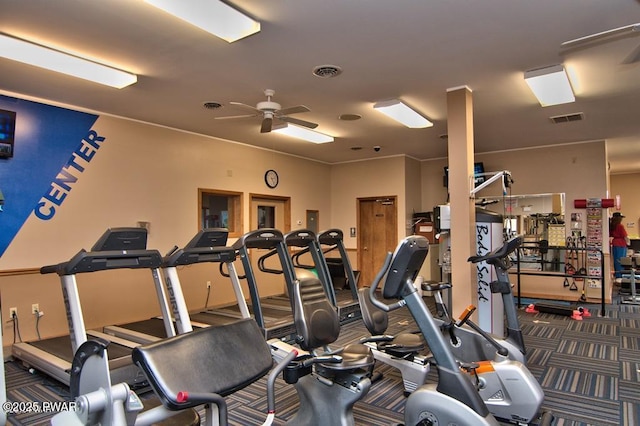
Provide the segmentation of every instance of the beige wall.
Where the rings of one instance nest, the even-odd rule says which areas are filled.
[[[398,236],[406,236],[406,224],[403,220],[406,216],[405,175],[405,156],[394,156],[374,160],[354,162],[333,165],[331,169],[331,207],[332,227],[343,229],[345,233],[344,245],[348,248],[357,248],[357,237],[350,237],[347,231],[352,227],[356,227],[357,217],[357,198],[384,196],[397,196],[398,216]]]
[[[615,198],[618,194],[620,196],[621,204],[620,212],[626,217],[623,221],[629,235],[633,238],[640,238],[640,227],[638,223],[640,222],[640,173],[632,174],[618,174],[610,176],[610,190],[611,198]],[[610,209],[611,214],[616,209]]]
[[[11,324],[6,322],[9,307],[18,307],[23,341],[35,338],[35,320],[29,313],[32,303],[38,303],[45,315],[40,322],[40,331],[43,337],[68,333],[59,282],[54,275],[41,276],[33,268],[66,260],[83,247],[88,249],[108,226],[135,226],[138,220],[152,223],[148,246],[165,252],[174,245],[184,245],[197,230],[197,188],[204,188],[243,192],[243,233],[249,230],[249,193],[268,194],[292,197],[292,227],[305,218],[306,209],[319,210],[319,229],[334,227],[345,230],[345,244],[356,268],[357,238],[348,237],[348,229],[356,226],[357,197],[398,196],[398,238],[408,235],[412,211],[424,211],[446,202],[446,190],[442,184],[443,168],[447,160],[418,161],[404,156],[388,157],[365,161],[329,165],[230,142],[102,115],[93,128],[107,139],[54,218],[46,223],[30,216],[0,261],[0,288],[2,294],[4,345],[10,344],[13,338]],[[603,142],[595,142],[534,150],[502,152],[477,156],[477,160],[484,161],[487,170],[510,169],[516,182],[512,193],[565,192],[570,205],[575,198],[606,197],[606,172]],[[77,277],[88,327],[146,318],[158,313],[151,277],[147,270],[89,274]],[[205,306],[207,280],[213,283],[209,306],[231,302],[233,295],[226,279],[220,276],[215,266],[199,265],[180,269],[188,306],[193,310]],[[633,193],[623,192],[627,177],[612,177],[612,192],[623,194],[623,212],[637,222],[638,208],[632,209]],[[273,191],[265,187],[263,178],[265,170],[275,168],[280,173],[280,185]]]
[[[582,143],[523,150],[506,151],[476,155],[474,160],[483,162],[487,172],[506,170],[510,171],[515,182],[511,190],[511,195],[561,192],[566,194],[565,216],[569,217],[572,212],[584,212],[573,207],[574,199],[605,198],[609,195],[607,184],[608,178],[606,155],[606,146],[604,141]],[[422,208],[428,211],[438,204],[446,204],[447,195],[442,180],[444,167],[447,163],[447,158],[422,162]],[[562,279],[553,277],[541,292],[536,286],[537,280],[527,279],[523,286],[523,294],[543,294],[547,297],[556,296],[560,299],[576,299],[575,292],[569,293],[562,285]],[[478,193],[475,199],[480,199],[484,196],[500,196],[502,187],[498,181]],[[607,257],[608,251],[607,238],[605,236],[602,249]],[[599,295],[600,289],[594,289],[588,295]],[[610,300],[609,283],[605,287],[608,300]],[[605,258],[605,267],[608,268],[608,257]],[[625,199],[632,198],[630,193]],[[607,215],[606,209],[603,214]]]
[[[422,211],[421,190],[421,165],[419,161],[408,157],[405,160],[405,194],[406,198],[405,209],[405,234],[399,234],[400,237],[406,236],[412,234],[412,217],[413,213]],[[402,217],[398,219],[401,221]]]
[[[139,220],[151,223],[147,247],[157,249],[163,254],[175,245],[183,246],[198,231],[198,187],[243,192],[243,232],[249,231],[249,193],[267,194],[291,197],[291,220],[294,228],[304,226],[306,209],[319,210],[320,228],[329,227],[331,223],[330,169],[328,165],[239,144],[102,115],[93,127],[105,141],[52,220],[42,221],[31,215],[0,260],[0,288],[2,295],[4,345],[12,342],[12,324],[6,322],[10,306],[18,308],[21,335],[24,340],[33,340],[36,336],[34,316],[30,314],[31,304],[38,303],[45,314],[40,321],[40,332],[43,337],[68,333],[58,276],[33,273],[33,268],[66,261],[81,248],[89,249],[107,227],[135,226]],[[150,271],[114,271],[77,276],[88,328],[146,318],[159,314]],[[234,299],[228,280],[220,276],[216,265],[198,265],[179,270],[189,309],[205,306],[207,280],[214,284],[208,305],[227,303]],[[280,185],[272,191],[264,185],[264,172],[271,167],[280,173]],[[282,282],[270,283],[264,295],[282,291],[285,286]]]

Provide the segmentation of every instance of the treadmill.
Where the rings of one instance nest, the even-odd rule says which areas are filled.
[[[243,265],[244,273],[249,289],[251,301],[250,310],[254,318],[264,333],[265,339],[269,340],[275,338],[288,342],[294,342],[296,337],[296,330],[293,318],[293,307],[290,299],[277,296],[270,296],[260,299],[258,285],[249,253],[249,249],[268,249],[268,253],[260,257],[258,261],[259,268],[263,271],[283,275],[288,294],[292,294],[295,277],[287,249],[284,243],[284,236],[279,230],[271,228],[263,228],[243,234],[232,246],[237,252]],[[269,269],[265,265],[265,260],[277,254],[282,270]],[[238,306],[217,308],[215,312],[238,316]]]
[[[331,278],[333,285],[330,286],[335,295],[334,296],[340,319],[341,324],[345,324],[356,320],[362,318],[357,295],[358,287],[356,275],[351,265],[348,254],[343,242],[343,232],[339,229],[330,229],[317,234],[317,240],[323,255],[337,249],[339,253],[339,257],[334,258],[325,256],[325,265],[327,268],[327,273]]]
[[[69,261],[41,268],[41,274],[56,273],[60,276],[70,335],[50,338],[36,341],[15,343],[12,347],[12,355],[28,366],[41,371],[67,385],[70,385],[70,369],[75,352],[80,345],[91,338],[101,338],[109,341],[108,360],[112,383],[125,382],[134,388],[146,385],[146,380],[142,372],[132,363],[131,352],[136,343],[92,330],[86,331],[76,279],[76,274],[118,269],[150,269],[156,275],[163,259],[158,250],[146,250],[147,230],[143,228],[113,228],[106,231],[88,252],[82,249]]]
[[[164,277],[165,292],[161,282],[156,281],[162,316],[118,325],[108,326],[103,329],[105,333],[123,338],[143,344],[160,340],[172,336],[189,332],[196,328],[223,325],[236,321],[240,318],[250,318],[250,313],[233,263],[236,259],[236,249],[226,246],[229,231],[225,228],[208,228],[199,231],[181,250],[176,246],[162,261],[162,269]],[[194,265],[198,263],[219,263],[221,272],[226,276],[230,277],[236,298],[239,315],[231,315],[210,310],[192,313],[188,312],[177,270],[178,266]],[[169,326],[163,318],[173,318],[173,327]],[[228,272],[223,272],[223,265],[226,265]]]

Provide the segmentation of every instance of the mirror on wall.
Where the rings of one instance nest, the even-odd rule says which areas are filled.
[[[546,193],[538,194],[512,195],[501,197],[488,197],[483,200],[486,209],[503,215],[506,234],[510,236],[515,235],[524,235],[524,242],[520,257],[520,268],[542,271],[561,272],[564,264],[565,252],[562,248],[565,244],[565,193]]]
[[[505,228],[509,234],[523,234],[527,237],[538,240],[543,239],[548,240],[550,225],[559,225],[564,224],[565,206],[565,193],[545,193],[541,194],[534,194],[512,195],[496,197],[484,197],[485,209],[501,214],[505,217]]]

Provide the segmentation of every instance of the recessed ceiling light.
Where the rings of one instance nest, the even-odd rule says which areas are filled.
[[[217,102],[206,102],[202,105],[207,109],[217,109],[222,107],[222,104],[221,104]]]
[[[339,116],[339,120],[348,121],[354,121],[358,120],[362,118],[362,116],[358,114],[343,114]]]
[[[316,66],[313,70],[313,74],[318,77],[327,79],[328,78],[332,78],[337,76],[341,74],[342,70],[339,66],[331,65],[322,65]]]

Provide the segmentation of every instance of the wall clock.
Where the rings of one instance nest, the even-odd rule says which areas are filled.
[[[279,182],[279,178],[278,174],[275,170],[271,169],[265,172],[265,177],[264,177],[266,185],[270,188],[276,188]]]

